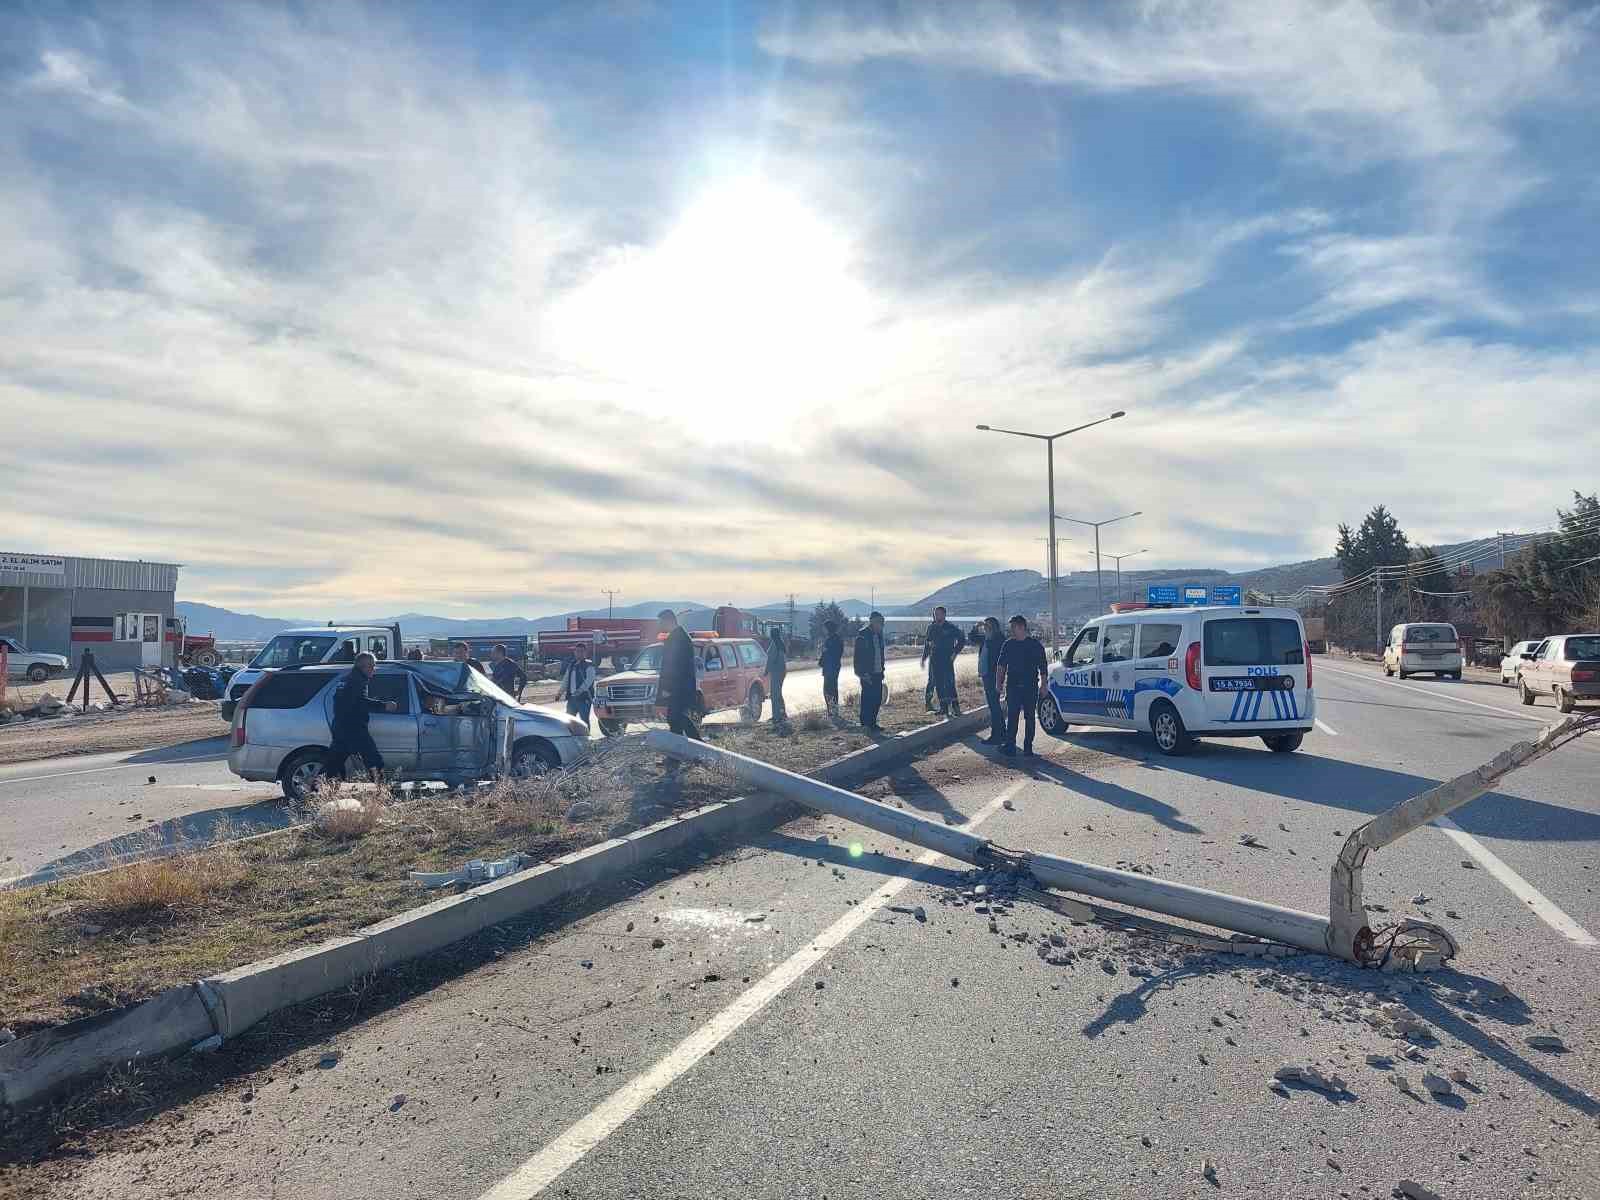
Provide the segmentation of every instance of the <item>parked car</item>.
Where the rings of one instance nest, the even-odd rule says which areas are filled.
[[[704,713],[739,707],[750,721],[758,719],[767,696],[764,689],[765,651],[755,638],[693,635],[699,706]],[[659,643],[643,649],[626,670],[600,681],[595,691],[595,712],[601,732],[609,737],[620,733],[628,722],[655,719],[656,688],[663,648]]]
[[[1062,660],[1050,666],[1048,688],[1039,701],[1039,719],[1046,732],[1059,738],[1076,724],[1148,731],[1163,755],[1187,754],[1197,737],[1259,737],[1274,754],[1295,752],[1315,723],[1314,670],[1301,617],[1294,609],[1220,607],[1152,608],[1097,617],[1083,626]]]
[[[1600,634],[1556,635],[1545,640],[1535,654],[1527,655],[1518,676],[1519,694],[1524,705],[1533,705],[1538,695],[1551,695],[1560,713],[1572,713],[1578,701],[1600,701]]]
[[[380,662],[402,658],[404,651],[399,624],[389,626],[326,626],[284,630],[268,641],[230,681],[227,697],[219,708],[222,719],[231,721],[236,703],[264,671],[307,666],[320,663],[352,665],[358,653],[370,651]]]
[[[523,775],[567,765],[586,751],[589,730],[585,723],[552,708],[520,704],[475,670],[454,661],[380,663],[368,689],[372,698],[396,702],[396,713],[372,713],[369,729],[388,766],[406,780],[438,781],[457,786],[494,774],[509,734],[511,772]],[[228,759],[229,770],[245,780],[277,782],[290,801],[303,801],[322,772],[324,756],[330,744],[334,691],[349,668],[342,665],[315,665],[266,673],[238,702],[232,720]]]
[[[1464,665],[1458,635],[1454,626],[1447,623],[1400,623],[1393,627],[1383,653],[1383,668],[1386,676],[1398,675],[1402,680],[1413,674],[1428,671],[1436,676],[1460,679]]]
[[[1540,638],[1517,642],[1500,660],[1500,680],[1502,684],[1516,685],[1523,662],[1537,653],[1543,642]]]
[[[8,677],[25,678],[33,682],[42,682],[54,675],[62,674],[68,669],[68,659],[62,655],[31,652],[18,641],[9,637],[0,637],[0,643],[7,648],[7,664],[6,673]]]

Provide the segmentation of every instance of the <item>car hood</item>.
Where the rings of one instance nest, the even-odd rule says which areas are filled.
[[[658,672],[650,671],[625,671],[612,674],[601,680],[597,680],[597,687],[604,687],[615,684],[657,683],[659,678]]]

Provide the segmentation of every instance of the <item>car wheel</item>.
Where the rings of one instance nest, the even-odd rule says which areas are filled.
[[[1281,754],[1294,752],[1302,745],[1303,735],[1299,733],[1278,735],[1266,735],[1262,739],[1271,752]]]
[[[561,764],[559,755],[552,746],[540,740],[530,740],[516,744],[512,750],[511,772],[514,777],[525,778],[542,775],[551,770],[558,769]]]
[[[34,664],[27,669],[27,678],[32,682],[37,683],[44,682],[48,677],[48,668],[41,664]]]
[[[1186,754],[1193,748],[1193,737],[1188,732],[1177,709],[1169,702],[1162,700],[1153,705],[1150,711],[1151,733],[1157,747],[1164,755],[1177,756]]]
[[[1038,715],[1040,723],[1046,733],[1058,738],[1065,736],[1069,729],[1069,724],[1065,721],[1058,704],[1050,693],[1046,692],[1038,701]]]
[[[618,736],[623,731],[623,723],[616,719],[598,719],[599,728],[603,736],[610,737]]]
[[[751,722],[759,722],[765,698],[761,685],[753,684],[749,690],[743,710],[744,717]]]
[[[1563,689],[1558,687],[1554,689],[1554,699],[1559,712],[1566,714],[1573,713],[1575,706],[1575,700]]]
[[[1526,706],[1532,706],[1535,701],[1535,697],[1525,681],[1519,677],[1518,684],[1519,693],[1522,704]]]
[[[280,783],[285,799],[299,806],[308,802],[323,774],[324,751],[307,749],[297,752],[286,761],[280,771]]]

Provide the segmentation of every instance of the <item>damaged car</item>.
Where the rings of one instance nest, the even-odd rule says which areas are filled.
[[[556,709],[518,702],[477,671],[455,661],[380,662],[367,690],[372,699],[394,702],[396,711],[372,713],[368,727],[389,771],[403,781],[432,781],[457,786],[505,774],[526,775],[566,766],[585,753],[590,735],[587,724]],[[232,718],[228,755],[229,770],[244,780],[277,782],[290,802],[304,802],[322,774],[324,758],[331,743],[334,693],[349,666],[314,665],[267,672],[240,698]]]

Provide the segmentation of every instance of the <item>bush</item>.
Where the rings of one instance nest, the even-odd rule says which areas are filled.
[[[144,860],[112,869],[92,877],[89,900],[98,915],[108,919],[134,919],[197,907],[214,894],[231,889],[241,883],[246,869],[234,849],[224,846],[201,852],[186,852],[162,858]]]

